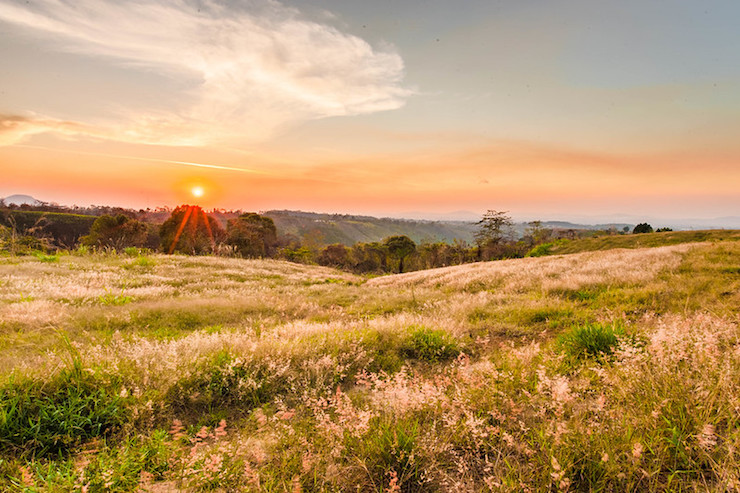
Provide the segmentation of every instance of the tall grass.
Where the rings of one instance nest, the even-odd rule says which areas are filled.
[[[4,377],[0,390],[0,489],[14,491],[385,491],[737,491],[740,487],[740,330],[736,301],[739,246],[736,242],[642,250],[623,250],[477,264],[367,280],[326,269],[264,261],[153,256],[152,265],[132,267],[129,255],[100,254],[65,257],[63,263],[21,259],[12,265],[0,262]],[[123,292],[132,298],[124,304],[102,303],[98,296]],[[61,345],[50,326],[68,329],[71,343]]]

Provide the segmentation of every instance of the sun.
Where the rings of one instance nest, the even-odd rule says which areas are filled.
[[[194,197],[201,197],[204,195],[204,191],[203,187],[199,186],[196,186],[191,189],[191,192]]]

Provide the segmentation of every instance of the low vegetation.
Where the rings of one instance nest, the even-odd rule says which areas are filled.
[[[10,491],[535,491],[734,491],[740,488],[740,242],[724,235],[721,241],[590,252],[478,263],[371,278],[322,267],[267,260],[151,254],[133,248],[121,253],[86,251],[56,254],[53,262],[34,256],[0,256],[0,489]]]

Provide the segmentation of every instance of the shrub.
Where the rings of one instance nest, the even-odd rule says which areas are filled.
[[[633,230],[633,234],[649,233],[653,233],[653,229],[651,225],[647,223],[641,223],[637,225],[636,225],[634,229]]]
[[[446,332],[440,329],[432,329],[421,326],[413,326],[409,328],[409,334],[406,340],[402,344],[401,353],[406,357],[432,362],[445,361],[456,357],[460,352],[457,342]]]
[[[59,256],[55,254],[51,255],[48,255],[41,252],[35,252],[34,255],[37,259],[43,262],[56,262],[59,260]]]
[[[553,249],[568,242],[568,240],[564,239],[554,241],[550,242],[541,244],[534,247],[528,252],[526,253],[525,257],[538,257],[550,255],[553,253]]]
[[[134,257],[138,257],[140,253],[140,249],[136,247],[132,246],[131,246],[124,248],[124,252],[127,256]]]
[[[618,343],[618,336],[623,334],[623,329],[612,325],[594,324],[574,326],[572,330],[562,335],[558,339],[558,344],[564,353],[571,358],[576,360],[590,357],[601,358],[608,357],[612,355]]]

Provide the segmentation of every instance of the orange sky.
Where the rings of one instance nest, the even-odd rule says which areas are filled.
[[[684,0],[658,8],[633,0],[597,9],[584,0],[537,7],[470,0],[465,10],[440,1],[411,0],[382,10],[359,0],[243,4],[224,0],[203,9],[153,0],[146,0],[135,10],[109,0],[91,0],[80,6],[68,0],[22,4],[0,0],[0,56],[6,69],[0,76],[0,197],[20,193],[65,204],[146,207],[194,202],[192,187],[202,186],[204,194],[197,200],[202,206],[251,210],[292,209],[384,215],[462,211],[509,210],[517,218],[545,218],[631,214],[678,218],[740,215],[740,54],[740,35],[733,22],[740,10],[734,2],[709,2],[705,8]]]

